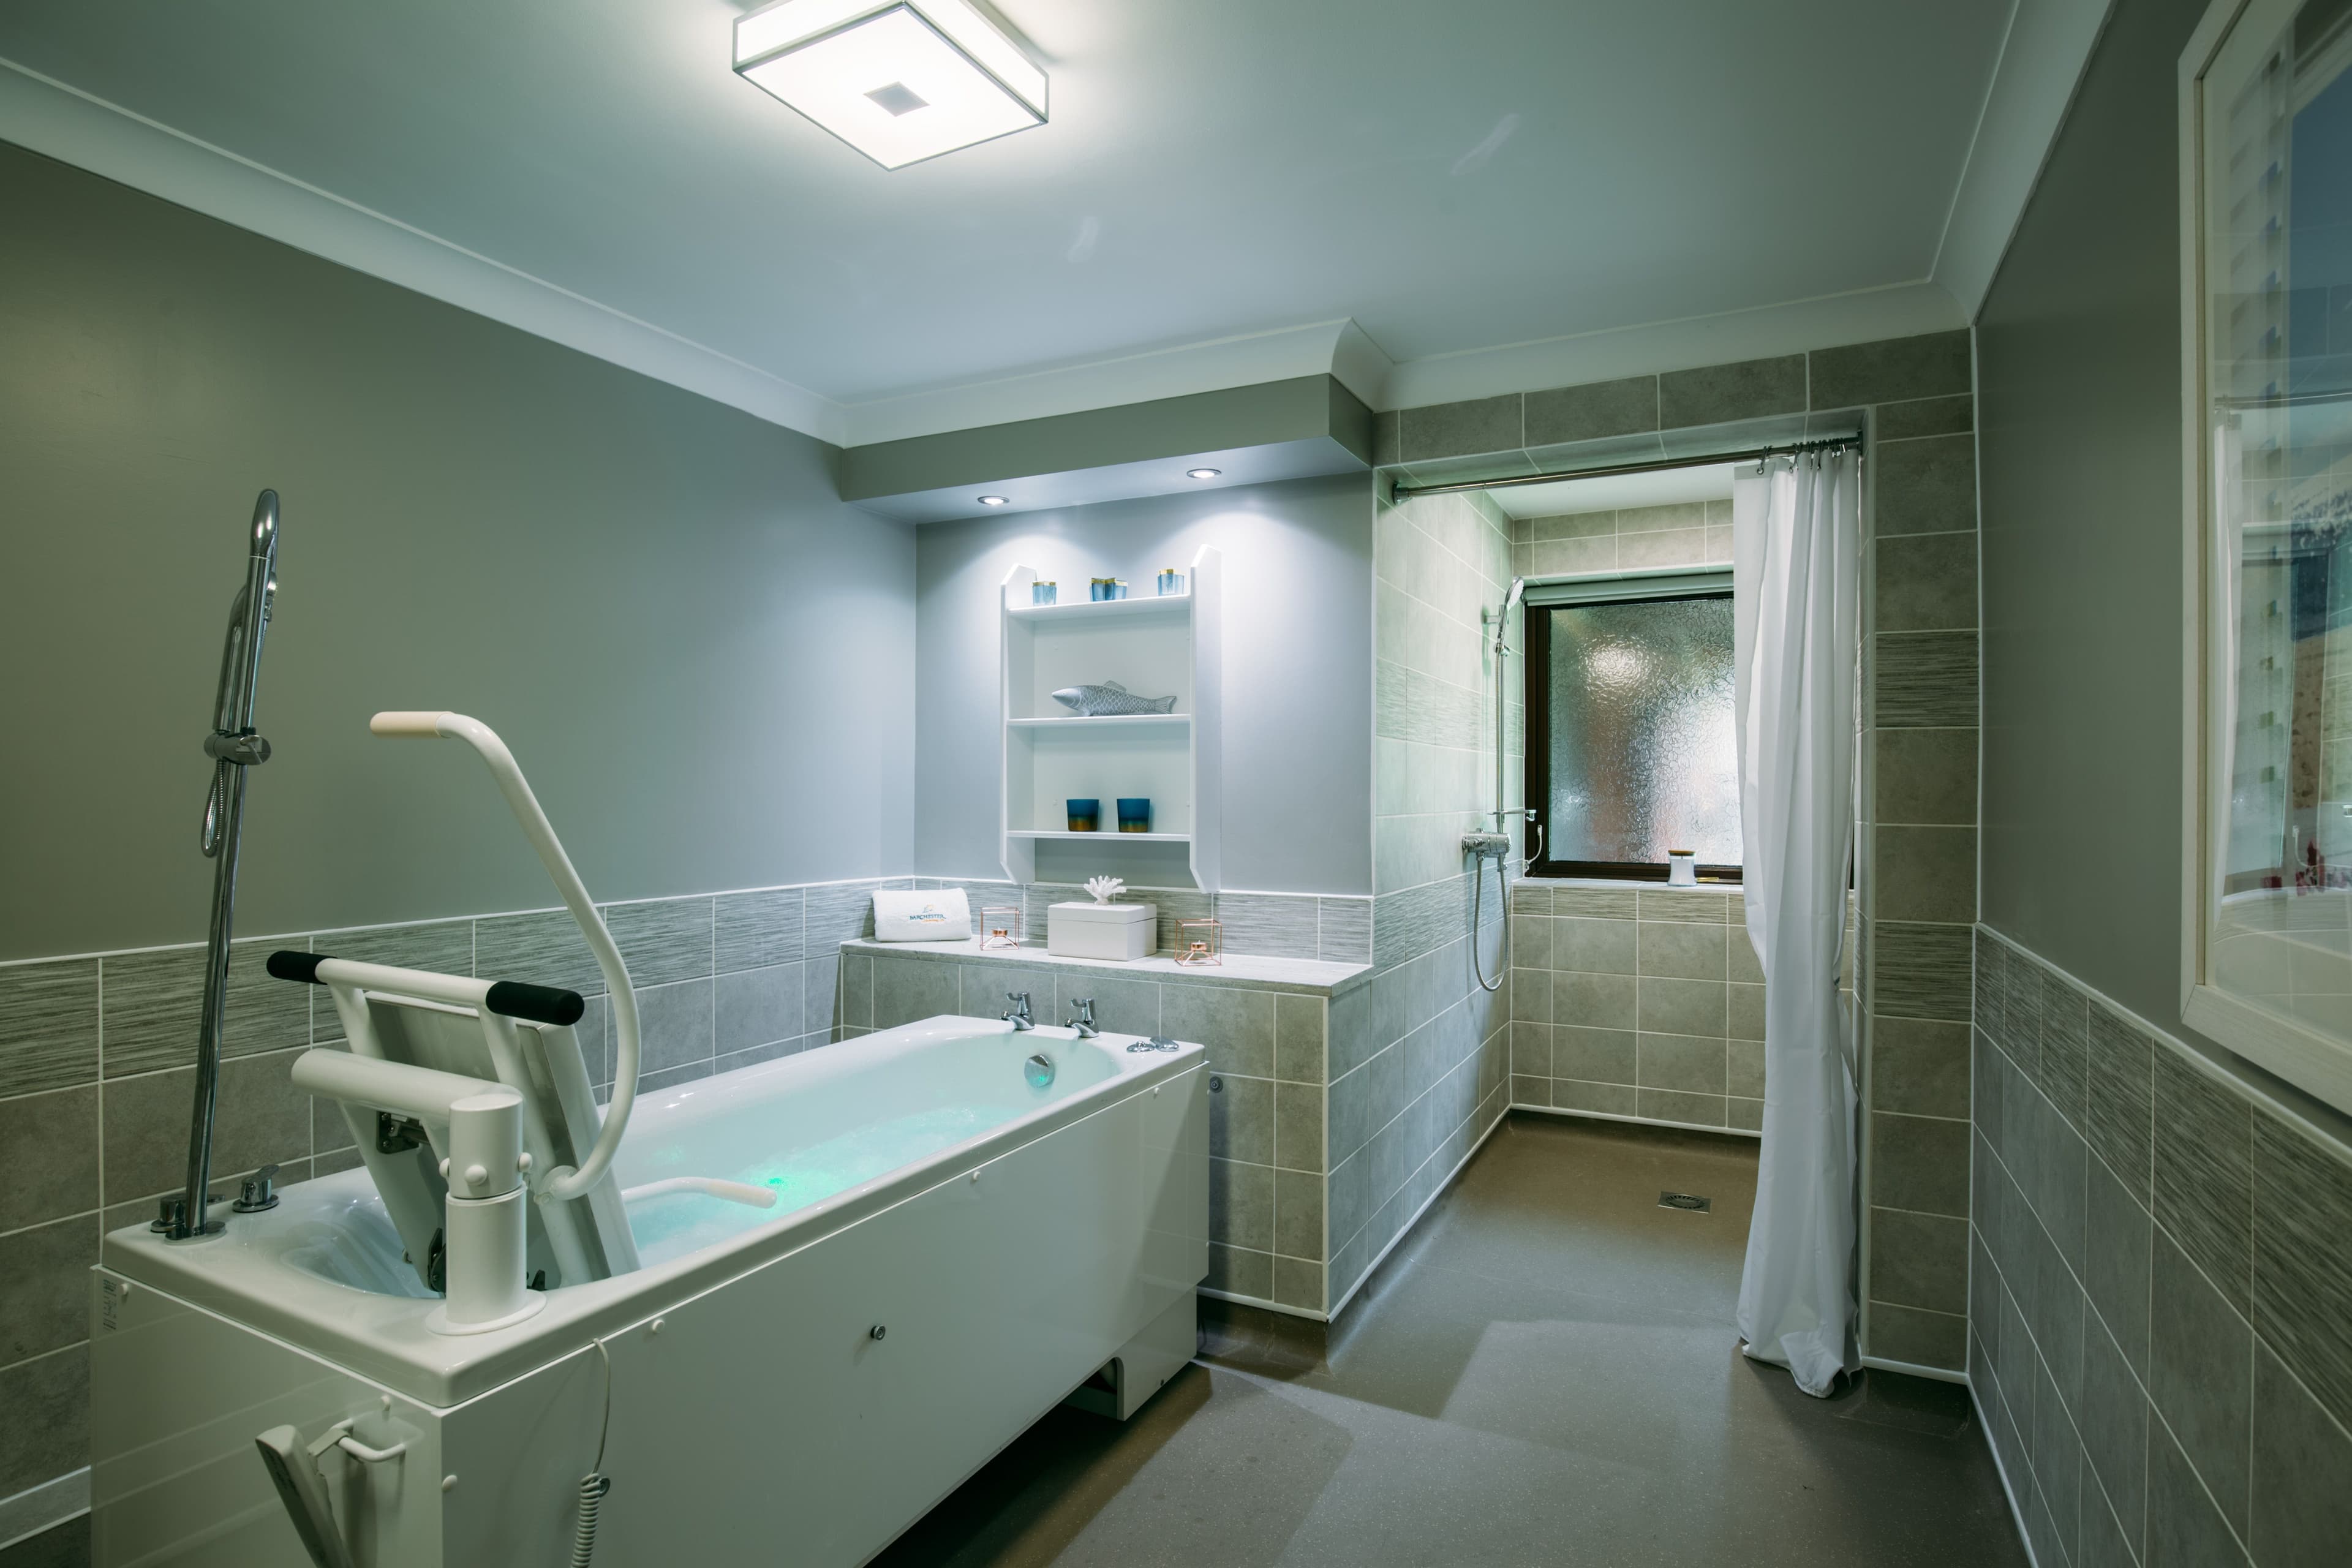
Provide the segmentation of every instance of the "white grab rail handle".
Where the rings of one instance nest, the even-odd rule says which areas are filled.
[[[773,1208],[779,1197],[774,1188],[716,1178],[682,1176],[660,1179],[622,1190],[621,1197],[625,1205],[683,1193],[694,1193],[755,1208]]]
[[[452,711],[383,711],[371,718],[371,731],[381,736],[461,739],[480,755],[579,927],[604,976],[617,1043],[612,1094],[596,1142],[576,1169],[560,1166],[541,1174],[533,1184],[541,1198],[570,1200],[584,1196],[609,1167],[629,1121],[635,1093],[640,1046],[638,1013],[625,966],[609,933],[509,750],[493,730],[471,717]]]

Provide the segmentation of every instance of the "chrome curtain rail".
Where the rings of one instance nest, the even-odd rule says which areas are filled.
[[[1767,459],[1773,457],[1858,447],[1863,437],[1857,434],[1832,437],[1677,458],[1570,470],[1423,486],[1391,484],[1391,503],[1421,496],[1509,488]]]

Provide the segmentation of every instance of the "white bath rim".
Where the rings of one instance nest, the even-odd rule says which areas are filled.
[[[139,1225],[107,1234],[99,1271],[129,1289],[152,1289],[227,1321],[241,1323],[421,1403],[446,1408],[572,1354],[950,1181],[968,1180],[1018,1149],[1130,1099],[1186,1080],[1207,1065],[1205,1047],[1185,1042],[1173,1050],[1128,1051],[1139,1037],[1105,1033],[1086,1041],[1068,1029],[1041,1026],[1022,1035],[1024,1044],[1099,1051],[1112,1065],[1112,1076],[951,1146],[688,1254],[617,1277],[548,1290],[545,1309],[517,1326],[457,1339],[431,1332],[425,1321],[440,1299],[375,1292],[335,1282],[289,1260],[288,1254],[316,1243],[315,1226],[336,1226],[338,1211],[378,1203],[364,1168],[286,1187],[278,1210],[249,1217],[202,1246],[168,1245]],[[848,1079],[930,1047],[1013,1035],[1009,1023],[942,1016],[646,1094],[635,1110],[639,1133],[651,1136],[674,1117],[707,1113],[696,1101],[715,1091],[738,1095],[755,1086],[781,1093]]]

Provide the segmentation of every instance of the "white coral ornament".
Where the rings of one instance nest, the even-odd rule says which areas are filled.
[[[1098,904],[1108,904],[1126,889],[1122,879],[1109,877],[1097,877],[1090,879],[1084,885]]]

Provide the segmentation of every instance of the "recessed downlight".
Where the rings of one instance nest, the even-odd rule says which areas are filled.
[[[1215,468],[1202,467],[1187,470],[1187,477],[1198,480],[1203,480],[1219,477],[1223,471]]]
[[[999,495],[982,495],[976,498],[980,505],[992,507],[1002,507],[1009,504],[1009,498]]]

